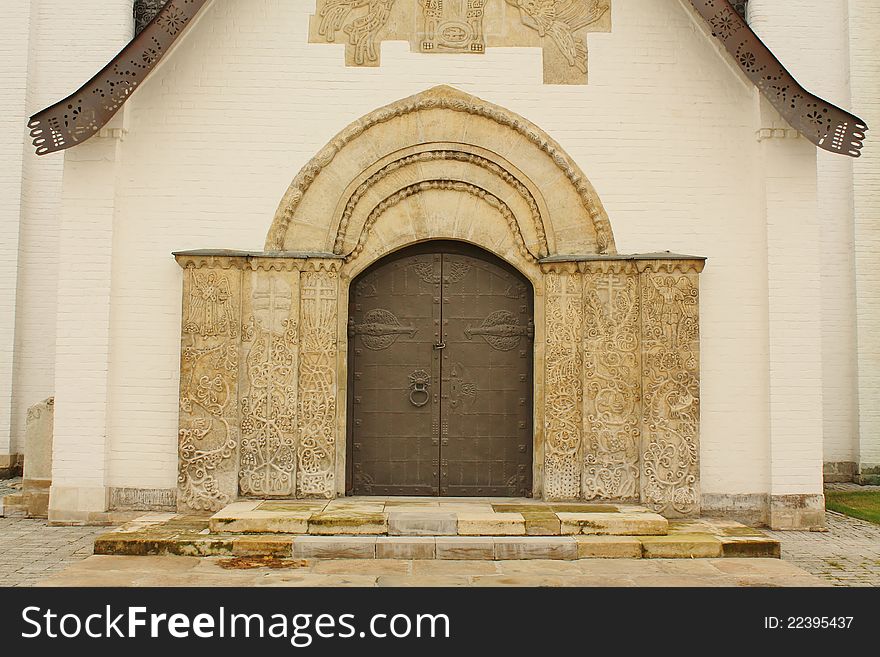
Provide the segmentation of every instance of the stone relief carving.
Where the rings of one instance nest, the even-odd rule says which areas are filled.
[[[290,273],[257,275],[246,272],[251,295],[244,294],[243,303],[250,302],[251,310],[247,327],[242,332],[242,348],[243,376],[241,382],[241,434],[239,484],[242,496],[292,496],[294,492],[296,453],[298,351],[299,347],[297,305],[294,300],[298,296],[297,281],[292,286]]]
[[[420,44],[421,52],[483,53],[486,47],[483,27],[484,11],[487,0],[419,0],[423,10],[424,22],[424,37]]]
[[[633,263],[601,263],[588,269],[584,276],[585,319],[584,324],[584,408],[585,431],[582,487],[584,499],[630,499],[639,497],[641,390],[640,346],[640,297],[638,273]]]
[[[515,216],[509,206],[496,196],[477,186],[469,183],[453,180],[430,180],[408,186],[382,201],[372,210],[363,227],[357,244],[350,254],[346,255],[346,263],[356,259],[363,251],[373,226],[378,219],[392,207],[417,194],[432,190],[439,190],[463,192],[478,197],[501,214],[515,239],[520,255],[529,262],[537,262],[536,258],[528,249]]]
[[[321,21],[317,32],[329,43],[335,42],[340,30],[346,34],[353,49],[353,63],[360,66],[379,64],[379,51],[377,45],[377,36],[388,20],[396,0],[325,0],[317,14]],[[353,10],[365,9],[363,13],[347,23],[346,22]]]
[[[667,516],[690,515],[699,512],[700,499],[699,482],[699,379],[698,268],[671,263],[648,267],[641,275],[642,313],[642,389],[644,410],[642,416],[642,501]]]
[[[299,472],[297,480],[298,497],[312,497],[331,498],[335,496],[336,391],[337,363],[337,317],[338,277],[335,266],[319,265],[302,272],[301,287],[301,344],[299,378]]]
[[[204,338],[223,335],[229,332],[230,337],[235,337],[235,317],[229,279],[226,275],[214,271],[200,272],[193,269],[191,273],[190,301],[186,309],[186,322],[183,330],[189,333],[197,333]]]
[[[360,184],[346,204],[340,221],[334,246],[334,253],[342,255],[351,218],[358,203],[379,181],[406,167],[425,162],[445,161],[454,162],[464,162],[478,166],[497,176],[516,190],[529,206],[531,222],[539,243],[539,252],[532,255],[539,258],[548,256],[549,251],[543,219],[536,200],[527,187],[508,171],[486,158],[468,152],[447,150],[431,150],[414,154],[397,160],[387,165]]]
[[[544,262],[540,266],[543,278],[543,398],[536,413],[544,428],[543,494],[546,499],[638,499],[670,517],[699,514],[699,381],[698,276],[704,264],[699,260],[586,256],[566,262]],[[330,498],[336,494],[338,356],[340,260],[223,255],[178,257],[184,267],[180,408],[178,505],[188,511],[215,511],[238,496]],[[495,348],[514,348],[532,328],[518,325],[515,317],[494,312],[468,328],[469,337],[495,341]],[[379,347],[412,331],[404,322],[379,311],[360,327],[349,327]],[[454,363],[451,393],[463,413],[480,393],[462,363]],[[423,376],[411,401],[418,406],[425,397]],[[468,271],[448,271],[450,278],[463,278]],[[522,297],[522,290],[509,290],[512,297]]]
[[[237,397],[238,355],[238,295],[240,284],[240,271],[199,271],[193,266],[188,266],[185,279],[183,340],[181,360],[178,497],[181,508],[199,511],[216,511],[233,499],[237,488],[234,484],[237,475],[235,462],[239,441]]]
[[[523,137],[549,157],[575,190],[596,235],[596,253],[605,254],[617,253],[609,220],[593,187],[580,169],[551,137],[527,120],[503,108],[448,87],[439,87],[378,109],[351,124],[341,132],[296,175],[279,206],[265,244],[266,251],[280,251],[285,249],[285,240],[298,207],[318,176],[345,148],[372,128],[415,113],[433,110],[446,110],[491,120],[502,130],[511,130]]]
[[[505,0],[508,4],[518,9],[523,23],[538,32],[540,36],[550,38],[555,44],[570,66],[576,68],[586,75],[587,71],[587,48],[585,39],[575,34],[600,20],[611,9],[608,0]]]
[[[581,276],[576,269],[572,270],[562,265],[550,268],[545,278],[546,290],[545,365],[545,439],[544,494],[547,499],[577,499],[581,492],[581,466],[579,462],[581,446],[581,428],[583,408],[582,367],[583,294]]]
[[[347,38],[346,64],[350,66],[379,66],[380,43],[387,40],[409,41],[413,51],[424,53],[458,53],[481,54],[489,47],[504,46],[543,47],[545,55],[545,82],[555,84],[585,84],[587,69],[587,33],[611,30],[609,0],[318,0],[316,13],[310,22],[310,43],[334,43]],[[559,52],[559,57],[548,56]]]

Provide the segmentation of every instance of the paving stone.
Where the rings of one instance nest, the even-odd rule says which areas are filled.
[[[439,560],[412,561],[412,575],[426,575],[430,576],[441,575],[466,575],[495,574],[499,571],[495,561],[487,560],[447,561]]]
[[[765,536],[764,534],[759,536],[723,536],[719,537],[722,543],[722,554],[726,557],[751,557],[780,558],[781,554],[781,546],[779,541]]]
[[[573,537],[577,546],[578,559],[595,558],[642,558],[642,544],[638,538],[617,536],[590,536],[578,535]]]
[[[288,537],[258,536],[243,536],[233,539],[233,554],[236,556],[265,556],[288,557],[292,557],[292,539]]]
[[[519,513],[506,513],[490,514],[459,512],[458,517],[458,534],[465,536],[490,536],[525,535],[525,522],[523,516]]]
[[[456,535],[458,530],[457,523],[457,514],[450,512],[441,512],[439,506],[437,511],[424,512],[396,511],[388,513],[388,531],[389,535],[423,536]]]
[[[396,576],[393,575],[389,576],[379,576],[376,584],[380,587],[464,587],[471,586],[470,577],[463,575],[424,575]]]
[[[455,536],[457,537],[436,537],[436,558],[446,560],[491,560],[495,559],[494,542],[493,538]]]
[[[387,533],[388,528],[387,521],[387,514],[383,513],[336,510],[329,510],[312,515],[308,530],[310,534],[331,535],[350,534],[348,535],[365,534],[377,535]]]
[[[612,535],[632,536],[649,535],[666,535],[668,524],[667,520],[658,514],[650,513],[588,513],[558,512],[558,516],[561,522],[561,534]]]
[[[304,573],[295,575],[282,575],[276,572],[270,572],[264,577],[255,581],[251,586],[264,587],[300,587],[304,588],[325,587],[337,588],[342,587],[365,587],[370,588],[376,586],[377,575],[364,575],[351,573],[345,574]]]
[[[719,539],[708,534],[675,534],[666,536],[644,536],[640,538],[644,558],[703,558],[720,557],[722,553],[722,544]]]
[[[552,536],[560,534],[561,526],[560,520],[556,514],[551,512],[522,512],[521,514],[525,521],[526,534],[540,536]]]
[[[378,559],[369,560],[359,559],[355,560],[337,559],[317,562],[310,572],[326,574],[350,574],[355,573],[363,575],[407,575],[410,571],[410,563],[406,560]]]
[[[314,558],[333,559],[373,559],[376,555],[376,537],[372,536],[295,536],[292,543],[292,557],[299,559],[310,559]]]
[[[534,559],[530,560],[500,561],[496,562],[499,568],[500,574],[509,575],[518,575],[522,574],[531,575],[539,575],[543,574],[558,575],[579,576],[583,574],[575,560],[547,560]]]
[[[433,537],[404,536],[393,536],[385,537],[379,536],[376,542],[376,555],[378,559],[434,559],[436,555],[436,539]]]
[[[229,514],[221,512],[210,518],[209,530],[213,533],[246,533],[263,534],[270,533],[293,534],[306,534],[309,530],[309,521],[313,514],[313,511],[291,511],[281,512],[249,511],[235,514]]]
[[[578,558],[578,552],[577,545],[571,537],[550,536],[545,537],[534,536],[517,538],[499,537],[495,538],[495,560],[537,559],[548,559],[573,560]]]

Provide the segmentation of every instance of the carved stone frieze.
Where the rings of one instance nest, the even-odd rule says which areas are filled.
[[[241,381],[241,441],[239,483],[241,495],[258,497],[293,496],[297,446],[297,383],[299,354],[298,317],[299,279],[298,272],[245,272],[245,289],[242,297],[243,315],[248,318],[242,330]]]
[[[699,301],[698,274],[702,264],[690,266],[686,263],[648,263],[641,272],[642,320],[642,454],[641,477],[642,501],[667,516],[698,515],[700,506],[699,471]]]
[[[583,332],[583,293],[581,276],[576,267],[559,266],[551,268],[545,277],[546,315],[544,367],[545,371],[545,437],[544,494],[547,499],[575,499],[581,495],[581,456],[583,401],[582,364]]]
[[[417,167],[421,164],[429,162],[462,162],[474,165],[492,174],[514,189],[528,207],[531,224],[530,228],[535,233],[538,244],[537,252],[532,254],[535,257],[545,257],[550,253],[542,217],[537,201],[527,187],[509,171],[484,157],[468,152],[452,150],[427,150],[398,159],[383,167],[358,186],[346,204],[341,217],[334,246],[334,253],[343,254],[352,216],[358,204],[366,194],[375,187],[378,182],[408,167]]]
[[[239,443],[238,390],[240,303],[241,274],[238,270],[198,269],[190,264],[185,271],[181,362],[178,491],[178,503],[183,510],[215,511],[236,498],[237,491],[237,457]]]
[[[331,498],[335,496],[336,416],[337,398],[337,350],[338,276],[335,264],[311,266],[301,273],[301,313],[299,379],[299,449],[297,491],[299,497]]]
[[[587,80],[587,35],[591,32],[607,32],[611,30],[610,0],[318,0],[316,13],[310,22],[310,43],[346,43],[345,61],[348,66],[378,66],[380,62],[380,45],[385,40],[407,40],[414,51],[429,54],[438,53],[483,54],[487,47],[507,46],[543,47],[545,62],[545,82],[552,84],[585,84]]]
[[[594,267],[584,273],[584,421],[585,428],[582,490],[585,499],[637,499],[639,495],[641,391],[640,344],[640,296],[638,272],[634,263],[622,263],[617,271],[602,271],[605,267]]]

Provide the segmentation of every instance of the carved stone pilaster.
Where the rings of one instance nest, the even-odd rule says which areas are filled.
[[[642,301],[642,386],[643,402],[642,425],[642,502],[668,517],[699,515],[700,509],[699,466],[699,315],[699,288],[698,275],[704,265],[701,261],[683,260],[679,261],[647,261],[639,263]]]
[[[297,417],[299,362],[299,271],[265,269],[252,261],[252,270],[245,270],[242,299],[242,336],[240,385],[241,443],[239,482],[241,495],[259,497],[293,497],[295,492],[295,473],[297,458]]]
[[[583,371],[584,389],[584,432],[582,491],[584,499],[638,499],[640,493],[641,357],[640,350],[641,334],[639,275],[634,261],[582,262],[584,285]]]
[[[581,275],[573,262],[545,266],[546,275],[545,384],[545,439],[544,494],[546,499],[575,499],[581,495],[581,441],[583,409],[582,374],[583,320],[583,295]]]
[[[300,348],[299,367],[299,449],[297,485],[297,497],[331,498],[335,496],[335,474],[337,393],[338,387],[337,372],[338,286],[338,261],[315,261],[305,263],[301,276]]]
[[[223,268],[220,264],[202,260],[200,265],[192,259],[185,266],[183,305],[180,393],[178,503],[180,510],[215,511],[237,498],[239,428],[238,415],[238,385],[241,271],[235,268]]]

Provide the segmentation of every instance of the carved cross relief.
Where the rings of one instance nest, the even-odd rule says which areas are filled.
[[[314,43],[345,43],[347,66],[379,66],[381,43],[385,41],[409,41],[414,52],[429,53],[483,54],[487,47],[514,46],[543,48],[544,82],[548,84],[587,84],[587,35],[592,32],[609,32],[611,28],[611,0],[317,0],[316,14],[310,20],[309,42]]]

